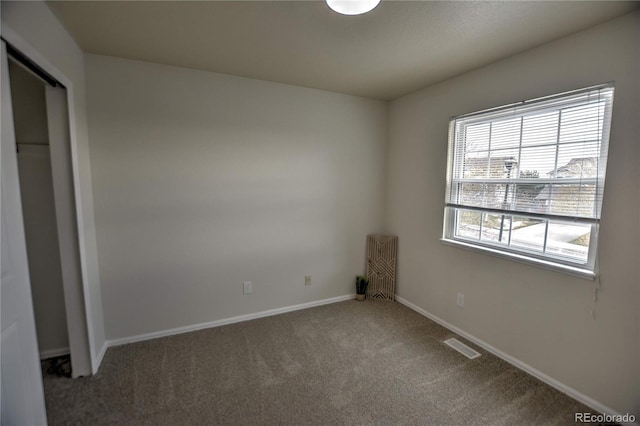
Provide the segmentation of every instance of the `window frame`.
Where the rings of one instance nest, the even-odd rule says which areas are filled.
[[[446,244],[545,268],[559,271],[584,278],[595,279],[598,273],[598,241],[606,172],[614,93],[614,83],[608,83],[498,107],[462,115],[451,117],[449,123],[444,217],[441,243]],[[549,213],[526,212],[510,209],[499,209],[452,203],[453,184],[463,185],[465,178],[454,176],[456,166],[461,167],[456,162],[456,149],[459,142],[456,127],[459,120],[464,119],[467,124],[477,119],[477,123],[493,123],[517,110],[519,115],[523,117],[531,116],[540,111],[539,106],[555,101],[560,102],[565,98],[570,102],[572,97],[590,93],[606,88],[608,98],[605,103],[600,134],[600,149],[598,153],[598,172],[595,178],[585,178],[580,183],[591,179],[595,184],[594,217],[588,218],[565,216]],[[511,235],[514,216],[544,221],[546,227],[542,252],[535,252],[522,247],[513,248],[510,240],[507,245],[482,239],[482,223],[485,214],[501,215],[503,223],[505,218],[509,218],[509,239]],[[571,224],[590,224],[591,228],[586,262],[546,251],[549,226],[551,222]],[[460,213],[466,211],[479,212],[480,228],[478,232],[478,239],[457,235],[458,228],[457,224]],[[523,178],[513,178],[507,176],[508,184],[522,183]],[[487,177],[484,184],[496,184],[496,180]],[[517,149],[519,160],[523,149],[521,142]],[[562,144],[558,138],[554,145],[559,148]],[[481,183],[482,179],[475,178],[474,183]],[[466,151],[462,148],[459,155],[465,155]],[[562,126],[557,126],[559,135]],[[492,149],[488,148],[488,159]],[[543,182],[551,179],[542,179]],[[502,235],[503,224],[500,233]]]

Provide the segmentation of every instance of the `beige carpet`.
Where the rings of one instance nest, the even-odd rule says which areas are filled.
[[[75,380],[46,374],[44,380],[49,424],[54,425],[88,425],[111,424],[125,425],[284,424],[298,425],[311,424],[337,425],[344,424],[451,424],[512,425],[535,424],[574,424],[574,412],[590,411],[586,407],[503,361],[481,350],[482,357],[470,360],[442,343],[453,333],[396,302],[368,301],[364,302],[349,301],[216,328],[108,349],[98,375]]]

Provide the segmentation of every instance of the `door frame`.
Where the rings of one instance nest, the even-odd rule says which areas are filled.
[[[31,424],[41,424],[46,425],[47,421],[42,377],[38,353],[38,346],[30,280],[20,189],[18,164],[16,152],[11,93],[4,87],[10,85],[6,42],[1,42],[2,93],[1,166],[2,194],[0,202],[2,221],[2,277],[0,282],[1,292],[2,353],[0,401],[0,423]]]
[[[73,290],[82,292],[83,297],[79,306],[66,306],[68,320],[78,319],[87,326],[69,330],[70,349],[74,347],[71,341],[81,342],[79,349],[86,349],[85,354],[72,354],[77,359],[76,368],[73,373],[74,377],[83,376],[97,373],[101,361],[95,350],[95,340],[88,284],[88,274],[87,255],[85,242],[84,219],[82,203],[81,185],[80,181],[74,93],[73,83],[70,79],[13,30],[3,23],[1,36],[3,40],[53,77],[65,87],[67,96],[67,110],[69,125],[69,141],[71,157],[71,170],[73,178],[73,194],[75,201],[76,224],[80,262],[81,288]],[[88,355],[88,359],[81,360]],[[65,294],[67,289],[65,284]],[[85,348],[81,347],[89,345]]]

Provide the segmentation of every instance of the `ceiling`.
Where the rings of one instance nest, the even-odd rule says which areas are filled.
[[[85,52],[211,71],[386,100],[395,98],[459,74],[625,14],[639,6],[639,2],[597,1],[403,1],[385,0],[370,13],[358,16],[343,16],[331,11],[322,1],[302,1],[67,1],[48,1],[49,6]]]

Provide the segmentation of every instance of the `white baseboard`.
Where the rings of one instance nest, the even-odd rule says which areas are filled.
[[[310,302],[279,308],[252,313],[218,320],[165,330],[110,340],[106,341],[102,351],[98,364],[100,364],[106,348],[137,342],[175,335],[210,328],[276,315],[328,304],[354,299],[355,294],[350,294],[341,296]]]
[[[65,347],[63,348],[59,348],[47,350],[40,351],[40,360],[43,360],[60,356],[70,354],[70,349],[69,347]]]
[[[580,402],[598,412],[613,415],[620,415],[622,414],[566,385],[525,363],[470,334],[417,306],[402,297],[396,295],[395,300],[461,336],[481,347],[496,356],[542,381],[563,393]]]

